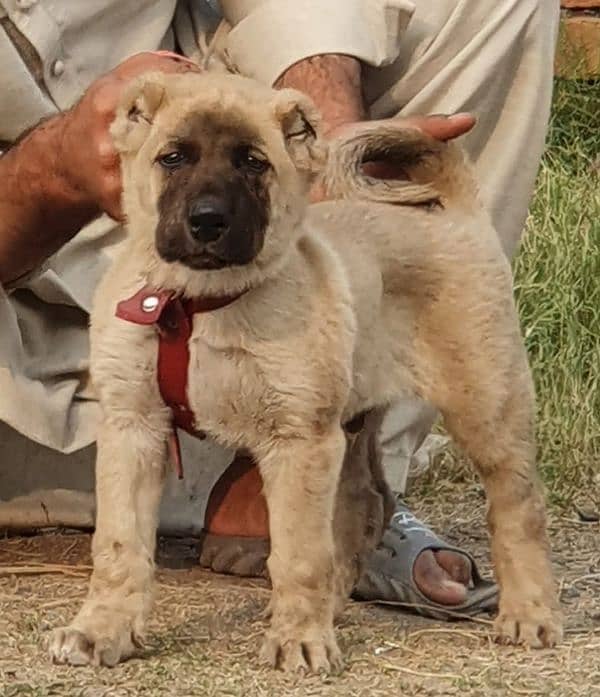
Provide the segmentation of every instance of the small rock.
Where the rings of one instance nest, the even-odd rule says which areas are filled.
[[[576,505],[575,507],[579,517],[580,521],[589,523],[592,522],[600,522],[600,512],[595,506],[589,505]]]

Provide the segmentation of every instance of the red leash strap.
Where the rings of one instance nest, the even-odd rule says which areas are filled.
[[[183,469],[177,428],[181,428],[200,438],[204,438],[205,434],[197,428],[193,413],[189,406],[187,390],[189,363],[189,340],[193,329],[193,314],[212,311],[227,306],[239,298],[243,293],[231,296],[182,300],[170,291],[155,291],[145,287],[129,299],[117,303],[116,316],[127,321],[144,325],[155,325],[159,337],[157,371],[157,376],[160,393],[166,405],[170,407],[173,417],[173,428],[168,444],[174,469],[179,479],[183,479]]]
[[[173,468],[178,478],[183,479],[183,470],[180,445],[177,430],[178,426],[191,431],[193,427],[193,416],[188,406],[187,395],[187,373],[189,362],[189,350],[188,343],[191,332],[191,322],[184,312],[181,301],[168,291],[154,292],[146,287],[128,299],[117,304],[116,317],[138,324],[155,326],[159,337],[157,371],[157,379],[162,398],[171,409],[173,416],[173,427],[167,443]]]
[[[189,341],[193,327],[192,317],[186,313],[183,304],[178,298],[174,298],[165,307],[156,324],[159,337],[158,359],[157,368],[159,388],[164,401],[172,409],[174,425],[191,433],[196,431],[193,413],[189,407],[187,392],[189,361]]]

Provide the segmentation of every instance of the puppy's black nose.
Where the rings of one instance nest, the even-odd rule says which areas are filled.
[[[189,207],[188,216],[189,227],[192,235],[197,241],[207,243],[217,240],[226,232],[229,226],[227,207],[224,200],[218,196],[207,195],[194,200]]]

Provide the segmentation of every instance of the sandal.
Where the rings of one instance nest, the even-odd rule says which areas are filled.
[[[481,613],[491,613],[497,609],[498,599],[498,588],[495,583],[482,579],[472,556],[467,552],[446,543],[420,521],[402,504],[398,504],[380,544],[367,561],[364,571],[356,586],[353,597],[363,600],[380,601],[405,607],[423,616],[441,620],[449,620],[464,617],[472,617]],[[434,551],[440,550],[455,551],[467,557],[471,563],[471,583],[464,602],[456,605],[442,605],[430,599],[421,592],[414,579],[413,570],[415,562],[421,553],[428,549]]]

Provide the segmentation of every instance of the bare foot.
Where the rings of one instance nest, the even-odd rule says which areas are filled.
[[[471,563],[467,556],[451,550],[441,550],[437,551],[425,550],[417,558],[413,567],[413,576],[416,584],[423,595],[435,602],[446,606],[459,605],[465,601],[472,574]]]

